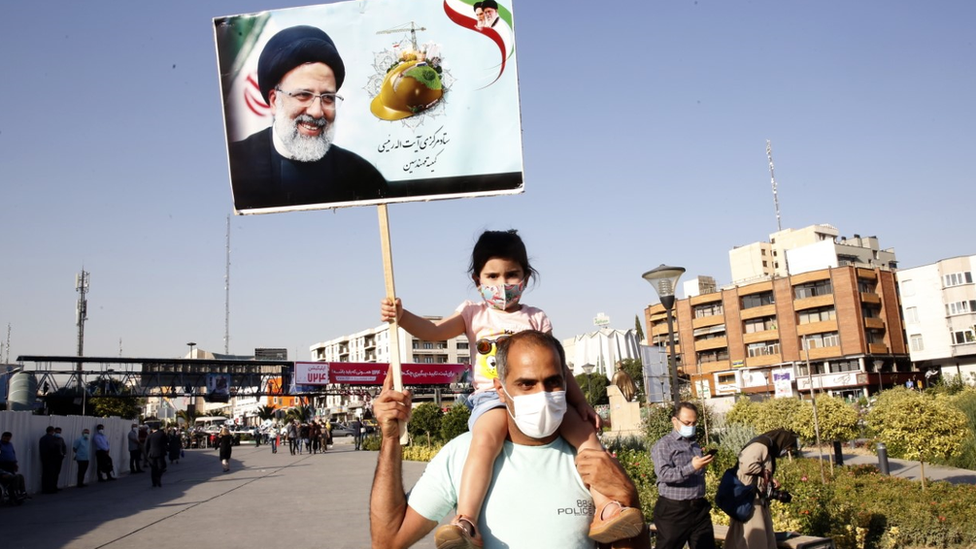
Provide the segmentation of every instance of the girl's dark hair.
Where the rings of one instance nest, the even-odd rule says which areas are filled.
[[[527,279],[536,279],[540,274],[530,265],[525,245],[515,229],[506,231],[485,231],[479,238],[474,247],[469,268],[469,273],[472,278],[477,280],[486,263],[493,258],[509,259],[519,263]]]

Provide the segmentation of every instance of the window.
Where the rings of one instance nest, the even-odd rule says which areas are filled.
[[[874,306],[876,305],[864,304],[862,302],[862,317],[867,319],[868,318],[881,318],[880,311],[880,307]]]
[[[466,341],[462,342],[458,342],[457,345],[457,349],[460,350],[468,350],[469,348],[469,343]]]
[[[874,281],[862,279],[858,279],[858,291],[862,293],[876,293],[876,285]]]
[[[952,344],[967,344],[976,342],[976,333],[973,328],[969,328],[961,331],[956,331],[952,332]]]
[[[860,365],[859,361],[855,359],[856,360],[846,360],[833,362],[831,365],[831,372],[860,371]]]
[[[757,294],[743,296],[741,299],[742,301],[742,309],[746,309],[768,305],[774,304],[775,300],[773,293],[770,291]]]
[[[952,315],[963,314],[972,312],[976,312],[976,300],[970,300],[966,301],[961,301],[948,304],[946,306],[947,315]]]
[[[900,283],[900,289],[903,296],[909,297],[915,295],[914,288],[914,282],[911,280],[905,280]]]
[[[460,356],[459,358],[458,356],[458,361],[460,364],[469,365],[470,363],[470,356]]]
[[[911,351],[919,352],[924,350],[923,338],[921,334],[910,335],[910,343]]]
[[[722,384],[735,384],[735,373],[726,373],[724,374],[717,374],[717,383]]]
[[[819,322],[823,321],[834,320],[836,316],[834,307],[825,307],[816,309],[802,311],[798,312],[798,324],[806,324],[814,322]]]
[[[753,333],[770,330],[776,330],[776,322],[774,316],[760,318],[747,320],[744,323],[745,333]]]
[[[747,352],[749,357],[755,357],[780,354],[780,346],[779,342],[761,342],[747,345]]]
[[[876,330],[868,330],[865,332],[866,338],[866,342],[869,344],[884,344],[884,332]]]
[[[423,349],[428,350],[432,349],[434,348],[434,344],[431,342],[424,342],[423,345]]]
[[[769,266],[768,265],[767,261],[765,260],[762,261],[762,266],[765,267]]]
[[[828,295],[832,294],[832,285],[829,279],[794,286],[795,299],[802,299],[819,296]]]
[[[829,333],[814,334],[805,337],[807,348],[812,349],[824,347],[828,347],[839,346],[839,334],[836,332],[827,332]],[[801,351],[803,348],[803,338],[801,338]]]
[[[727,349],[719,349],[715,350],[711,350],[697,353],[697,358],[699,363],[706,363],[729,360],[729,354]]]
[[[905,319],[906,323],[918,323],[919,321],[918,312],[917,307],[913,306],[905,308]]]
[[[761,249],[761,255],[764,256],[766,255],[766,251],[765,249]]]
[[[694,307],[695,318],[700,318],[710,316],[717,316],[723,314],[723,306],[721,302],[713,303],[698,305]]]
[[[704,333],[700,335],[695,335],[695,341],[703,341],[711,339],[723,338],[727,336],[726,335],[723,331],[721,332]]]
[[[968,272],[961,272],[948,274],[944,275],[944,287],[949,287],[973,283],[972,273],[967,271]]]

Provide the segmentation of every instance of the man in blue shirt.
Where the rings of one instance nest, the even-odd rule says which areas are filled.
[[[114,466],[111,457],[109,453],[110,449],[108,440],[104,433],[104,426],[100,424],[96,426],[96,433],[93,439],[93,443],[96,455],[96,470],[98,481],[102,482],[103,480],[114,481],[115,477],[113,476]]]
[[[695,428],[698,417],[697,406],[688,402],[681,402],[676,406],[672,419],[673,431],[661,438],[653,447],[651,452],[656,475],[659,497],[654,509],[654,521],[657,531],[657,549],[681,549],[687,543],[691,549],[714,549],[714,534],[710,515],[711,505],[705,498],[705,468],[713,461],[714,455],[702,456],[702,450],[695,438]]]
[[[16,453],[13,445],[11,441],[12,437],[12,432],[4,432],[0,437],[0,481],[9,487],[15,499],[19,501],[26,497],[25,481],[23,475],[19,474]]]
[[[78,465],[76,487],[87,487],[84,481],[90,462],[90,430],[86,428],[82,430],[82,435],[73,442],[72,449],[74,453],[74,459]]]

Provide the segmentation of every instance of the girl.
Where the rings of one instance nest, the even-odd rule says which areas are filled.
[[[484,499],[491,481],[493,465],[508,434],[507,412],[494,389],[496,344],[511,334],[525,330],[553,331],[550,322],[544,311],[520,303],[521,295],[531,277],[539,275],[529,263],[525,246],[516,231],[485,231],[473,249],[469,273],[483,299],[480,303],[464,301],[453,315],[437,322],[423,318],[403,309],[399,299],[394,305],[388,297],[381,302],[381,318],[386,322],[396,318],[402,328],[416,337],[428,341],[444,340],[467,334],[471,355],[475,392],[470,399],[472,410],[468,425],[472,435],[471,449],[463,469],[456,516],[451,524],[440,526],[435,533],[436,548],[446,549],[482,547],[482,541],[476,527]],[[607,543],[635,536],[643,529],[643,516],[638,509],[624,507],[591,489],[596,508],[589,535],[598,542]],[[560,434],[577,449],[602,449],[591,421],[598,425],[598,418],[570,373],[566,368],[567,399],[579,413],[566,413],[560,427]]]

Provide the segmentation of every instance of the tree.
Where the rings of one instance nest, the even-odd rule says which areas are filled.
[[[442,440],[449,441],[468,430],[467,422],[470,416],[470,411],[467,406],[460,402],[456,402],[441,419],[440,435]]]
[[[584,373],[575,376],[576,381],[586,398],[587,402],[594,406],[601,404],[608,404],[609,402],[606,391],[609,381],[605,375],[597,373],[586,374]]]
[[[285,419],[287,421],[297,420],[300,423],[308,423],[310,419],[314,416],[314,409],[310,406],[301,405],[290,408],[286,414]]]
[[[858,413],[853,407],[839,398],[823,394],[816,395],[817,414],[821,441],[848,441],[857,437],[859,432],[858,425]],[[793,430],[804,440],[814,440],[816,435],[813,414],[813,404],[809,401],[804,401],[794,417]]]
[[[755,403],[747,397],[743,396],[738,398],[734,404],[726,414],[725,418],[726,424],[739,424],[748,426],[755,430],[756,420],[759,414],[759,405]]]
[[[422,435],[426,435],[428,445],[431,445],[432,439],[432,434],[435,439],[441,433],[442,413],[438,405],[432,402],[426,402],[413,409],[412,415],[407,427],[410,434],[415,438]]]
[[[635,402],[643,402],[646,400],[645,395],[644,378],[642,361],[639,359],[624,359],[620,361],[620,363],[623,369],[632,379],[637,387],[637,391],[635,395]]]
[[[764,401],[759,405],[759,412],[756,417],[753,426],[758,433],[763,433],[780,428],[796,431],[796,416],[802,406],[799,400],[791,398],[772,398]]]
[[[132,395],[132,389],[116,378],[103,378],[88,383],[89,398],[86,407],[86,414],[101,417],[115,416],[127,419],[136,419],[146,400]]]
[[[271,420],[275,418],[275,413],[276,409],[272,406],[266,405],[258,408],[256,412],[257,416],[263,421]]]
[[[885,443],[892,455],[901,455],[908,460],[919,460],[923,491],[925,486],[924,463],[937,459],[946,459],[959,452],[968,432],[967,420],[964,413],[950,404],[948,399],[902,388],[894,388],[880,394],[867,420],[879,440]]]
[[[635,328],[637,336],[638,342],[643,341],[645,337],[642,324],[639,316],[635,314]]]
[[[184,424],[188,427],[194,426],[196,418],[201,417],[202,413],[196,410],[191,411],[189,410],[179,410],[176,414],[177,420],[183,420]]]

